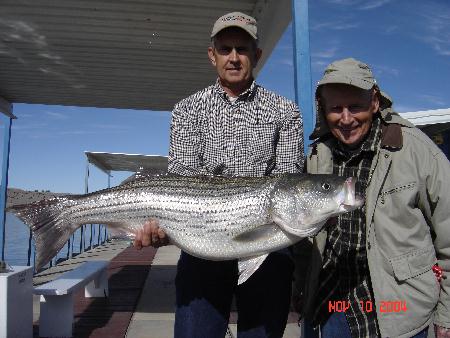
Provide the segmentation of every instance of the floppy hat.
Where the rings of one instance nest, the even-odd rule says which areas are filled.
[[[345,59],[336,61],[328,65],[321,80],[319,81],[318,86],[331,83],[338,83],[351,85],[366,90],[370,89],[377,83],[368,65],[352,58]]]
[[[329,133],[329,128],[326,122],[323,111],[318,100],[321,86],[328,84],[341,84],[350,85],[365,90],[369,90],[375,87],[378,89],[380,103],[379,110],[382,111],[392,106],[393,101],[385,92],[381,91],[373,74],[369,66],[366,64],[353,58],[348,58],[333,62],[326,67],[322,79],[318,82],[315,94],[316,100],[316,122],[315,127],[312,133],[309,137],[310,141],[316,139]]]
[[[316,96],[320,86],[327,84],[346,84],[365,90],[371,89],[375,86],[380,92],[380,108],[383,109],[392,106],[392,99],[385,93],[379,89],[377,82],[369,66],[366,64],[353,58],[348,58],[336,61],[328,65],[324,72],[322,79],[318,83],[316,92]]]
[[[213,37],[222,30],[229,27],[238,27],[246,31],[252,38],[256,40],[258,39],[257,34],[257,24],[256,20],[252,17],[243,13],[239,12],[234,12],[223,15],[215,22],[211,34],[211,38]]]

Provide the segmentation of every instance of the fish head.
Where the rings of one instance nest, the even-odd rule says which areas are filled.
[[[351,177],[347,178],[334,175],[291,174],[282,177],[274,188],[272,198],[272,219],[276,223],[285,231],[291,234],[302,237],[312,236],[319,231],[329,218],[351,211],[363,205],[363,199],[355,194],[355,178]]]

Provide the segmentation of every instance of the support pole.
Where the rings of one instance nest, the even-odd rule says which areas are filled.
[[[11,129],[12,119],[16,117],[12,113],[12,104],[0,97],[0,120],[4,127],[3,140],[3,147],[1,172],[0,201],[0,242],[1,260],[4,260],[5,256],[5,242],[6,226],[5,228],[6,213],[5,211],[7,194],[8,176],[9,163],[10,143]]]
[[[97,245],[99,245],[104,242],[102,241],[101,240],[102,224],[98,224],[98,232]],[[111,171],[108,171],[107,174],[107,187],[109,190],[110,186]],[[105,237],[106,235],[106,225],[105,227]]]
[[[84,230],[85,226],[83,224],[80,229],[81,232],[80,237],[80,255],[83,251],[84,253],[84,246],[85,248],[84,241]],[[89,190],[88,184],[89,174],[89,161],[87,158],[86,166],[85,185],[85,194],[87,194]]]
[[[309,40],[309,17],[308,0],[292,0],[293,34],[294,81],[296,100],[302,114],[303,121],[304,143],[304,152],[306,157],[308,151],[308,147],[311,142],[309,136],[313,130],[315,121],[313,100],[312,93],[312,87],[311,64]],[[301,338],[305,333],[304,322],[302,320],[301,325]]]
[[[309,27],[308,0],[292,0],[293,16],[293,41],[294,63],[294,80],[296,101],[299,106],[303,117],[304,143],[304,151],[306,155],[310,143],[309,136],[313,131],[315,120],[312,93],[312,83],[309,40]]]

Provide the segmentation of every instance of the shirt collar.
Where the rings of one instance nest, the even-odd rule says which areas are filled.
[[[253,80],[250,87],[245,91],[238,96],[238,100],[244,100],[249,99],[255,95],[258,86],[254,80]],[[228,100],[228,96],[220,84],[220,81],[218,77],[217,79],[214,88],[218,94],[223,98],[227,100]]]

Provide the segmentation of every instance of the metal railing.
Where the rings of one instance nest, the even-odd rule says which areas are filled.
[[[107,229],[104,225],[98,224],[91,224],[89,225],[84,225],[75,231],[64,246],[57,255],[52,258],[51,260],[41,271],[53,266],[59,263],[75,257],[89,250],[106,243],[109,239]],[[34,243],[31,230],[30,229],[29,234],[27,252],[27,266],[35,266],[35,256]],[[89,238],[86,234],[90,227]]]

